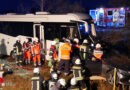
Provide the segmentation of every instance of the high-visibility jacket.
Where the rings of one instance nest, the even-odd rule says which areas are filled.
[[[43,77],[39,74],[36,74],[36,72],[32,78],[31,77],[32,89],[30,90],[43,90],[44,88],[44,82],[45,82]]]
[[[91,56],[90,49],[88,46],[89,45],[80,45],[80,49],[79,47],[80,53],[80,58],[83,60],[88,60],[90,57]]]
[[[34,42],[34,45],[32,47],[32,54],[37,55],[41,54],[40,53],[40,49],[41,51],[40,46],[40,44],[36,42]]]
[[[71,46],[68,44],[67,43],[63,44],[60,48],[61,54],[61,59],[66,60],[70,60],[70,58]]]
[[[28,52],[27,51],[31,52],[31,44],[29,43],[24,42],[23,45],[24,52]]]
[[[79,80],[83,80],[83,74],[82,76],[83,68],[82,69],[81,65],[74,65],[72,68],[73,73],[73,77],[78,81]]]
[[[94,49],[93,55],[98,59],[101,60],[102,59],[103,51],[99,49]]]
[[[16,55],[22,55],[22,47],[21,43],[17,41],[14,45],[13,48],[14,46],[14,51]]]

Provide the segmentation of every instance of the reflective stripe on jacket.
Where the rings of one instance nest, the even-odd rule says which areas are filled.
[[[101,60],[102,59],[103,51],[99,50],[97,50],[95,49],[93,53],[93,54],[96,58]]]

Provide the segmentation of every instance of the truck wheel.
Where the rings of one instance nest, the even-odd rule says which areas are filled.
[[[15,58],[16,57],[14,52],[12,51],[11,50],[10,57],[12,57],[14,60]]]

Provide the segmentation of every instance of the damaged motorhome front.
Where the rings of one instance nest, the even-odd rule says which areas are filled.
[[[38,12],[35,14],[28,14],[22,15],[12,14],[0,15],[0,38],[1,52],[0,52],[1,54],[10,55],[12,48],[13,50],[13,44],[16,42],[15,37],[20,37],[21,40],[25,40],[26,37],[38,37],[43,46],[42,46],[45,51],[48,51],[51,44],[50,44],[53,39],[54,41],[54,38],[58,38],[61,41],[63,37],[71,40],[75,38],[77,38],[82,39],[87,37],[87,35],[91,34],[96,37],[96,33],[95,28],[93,23],[91,23],[91,18],[89,15],[78,13],[59,14],[58,15],[42,12]]]

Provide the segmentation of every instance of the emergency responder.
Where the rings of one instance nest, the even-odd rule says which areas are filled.
[[[61,45],[60,50],[60,55],[61,53],[60,60],[60,61],[57,73],[60,74],[62,70],[63,72],[64,70],[64,74],[65,76],[69,74],[70,63],[70,59],[71,45],[69,44],[70,42],[70,40],[66,39],[65,44]],[[65,66],[63,71],[62,68],[65,63]]]
[[[59,46],[59,40],[60,39],[56,38],[54,40],[56,43],[56,50],[58,54]]]
[[[53,72],[52,74],[51,72],[51,80],[49,80],[49,90],[50,90],[51,87],[57,82],[58,78],[58,77],[57,73]]]
[[[51,90],[66,90],[65,87],[66,83],[65,79],[62,78],[58,80],[50,89]]]
[[[29,42],[28,38],[26,38],[23,44],[24,56],[25,62],[27,64],[25,65],[30,64],[31,60],[31,44]]]
[[[96,47],[93,52],[93,56],[95,57],[92,57],[92,61],[94,61],[101,60],[103,55],[103,51],[101,49],[101,44],[97,43],[96,46]]]
[[[14,47],[14,51],[16,56],[16,63],[17,65],[21,65],[23,57],[22,44],[20,43],[20,39],[18,38],[16,38],[16,42],[13,47]]]
[[[53,70],[54,72],[55,60],[57,60],[57,56],[56,45],[56,41],[53,41],[51,46],[50,49],[50,54],[49,52],[50,60],[48,66],[52,67],[50,69],[50,74]]]
[[[72,45],[72,49],[73,53],[72,51],[72,57],[76,57],[74,56],[79,57],[79,47],[80,47],[79,43],[79,39],[78,38],[74,38]]]
[[[67,89],[70,90],[80,90],[80,89],[77,85],[76,87],[77,82],[75,78],[72,78],[70,82],[71,86]]]
[[[80,54],[79,52],[82,64],[85,64],[86,62],[86,60],[90,60],[91,58],[91,50],[88,44],[88,40],[86,39],[85,38],[83,42],[81,46],[80,44]]]
[[[77,58],[75,61],[75,65],[72,67],[73,75],[73,76],[80,85],[82,88],[82,90],[87,90],[87,89],[86,85],[84,81],[83,74],[83,73],[86,71],[82,69],[84,68],[82,68],[80,59]]]
[[[34,38],[33,40],[32,53],[33,60],[34,64],[34,66],[37,66],[36,62],[37,64],[37,60],[38,62],[39,67],[41,65],[41,61],[40,58],[41,60],[40,53],[40,49],[41,51],[40,44],[38,41],[38,38]]]
[[[44,79],[40,74],[39,68],[34,68],[34,74],[32,78],[31,79],[32,85],[32,89],[30,90],[44,90],[44,85],[45,87],[44,83],[45,83]]]

